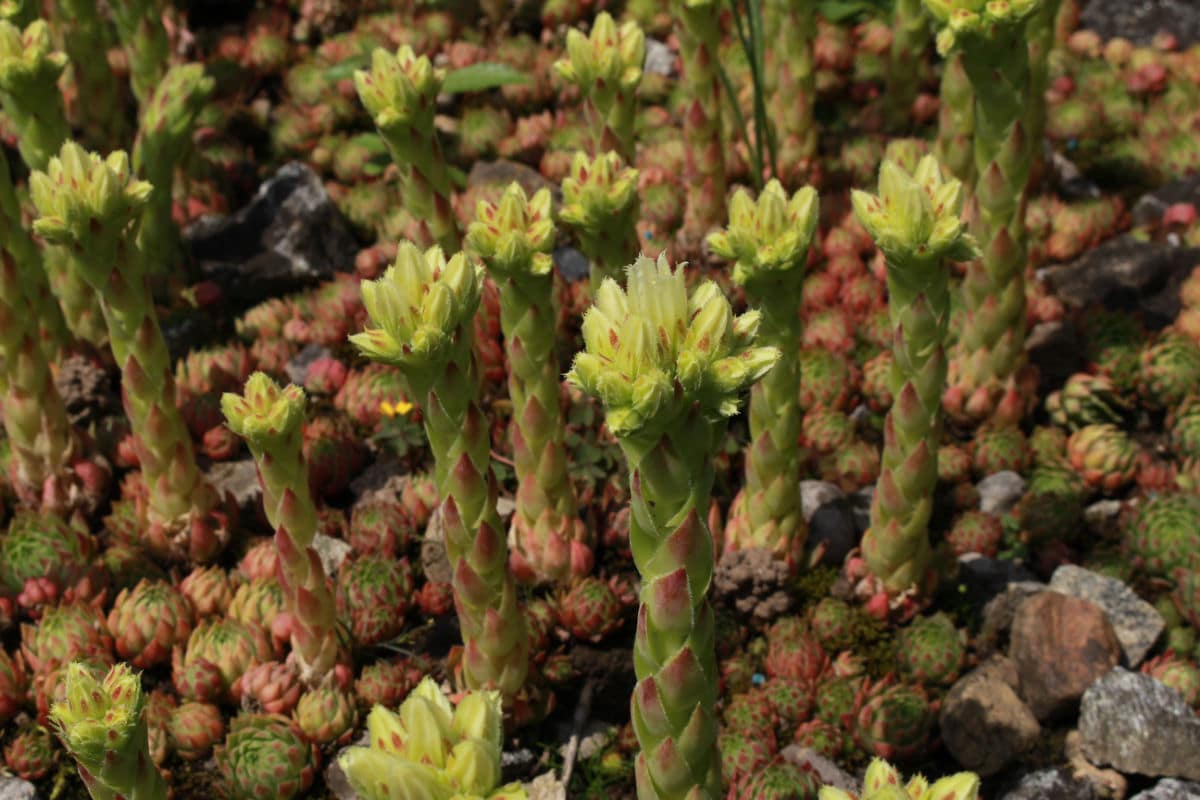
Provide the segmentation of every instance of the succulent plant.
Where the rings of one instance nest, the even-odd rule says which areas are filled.
[[[758,771],[745,775],[731,787],[728,796],[731,800],[802,800],[813,796],[821,782],[814,771],[777,758]]]
[[[1132,481],[1136,474],[1138,450],[1137,444],[1120,429],[1110,424],[1084,426],[1072,434],[1067,443],[1067,456],[1071,465],[1090,489],[1099,489],[1107,493],[1114,493]]]
[[[808,411],[803,417],[801,425],[801,443],[821,454],[833,453],[849,444],[854,439],[854,423],[845,413],[820,406],[816,406]]]
[[[813,711],[814,701],[814,684],[783,678],[767,679],[757,690],[769,703],[774,713],[776,728],[776,734],[784,740],[793,732],[797,725],[809,719]]]
[[[171,744],[167,729],[171,715],[178,704],[176,695],[167,689],[155,689],[146,695],[145,711],[144,712],[147,729],[148,746],[151,758],[155,765],[161,767],[166,761],[171,751]]]
[[[131,590],[122,590],[117,597],[107,619],[107,626],[113,637],[117,656],[143,669],[168,662],[173,648],[186,642],[192,631],[194,623],[194,611],[186,595],[170,583],[159,581],[152,582],[143,580]]]
[[[273,622],[278,616],[286,611],[286,602],[283,588],[275,577],[268,578],[256,578],[240,584],[237,588],[226,612],[227,618],[269,631]]]
[[[1192,392],[1200,380],[1200,345],[1184,335],[1169,329],[1161,335],[1156,342],[1142,351],[1139,389],[1139,394],[1144,404],[1151,409],[1173,408]]]
[[[185,702],[173,709],[167,727],[168,735],[174,750],[184,761],[196,761],[207,757],[216,743],[222,741],[225,735],[225,717],[217,706],[208,703],[192,702]]]
[[[729,698],[722,712],[722,718],[725,729],[746,738],[762,742],[772,756],[776,751],[776,716],[772,704],[764,694],[756,690],[751,690]]]
[[[290,714],[300,699],[303,689],[299,676],[295,669],[285,662],[273,661],[252,664],[238,679],[233,693],[240,696],[243,707],[270,714]]]
[[[22,591],[27,581],[34,579],[53,582],[60,593],[70,588],[84,576],[96,554],[98,544],[85,528],[70,523],[57,514],[24,511],[16,514],[9,523],[7,533],[0,541],[0,585],[6,593],[16,594]]]
[[[390,709],[397,708],[418,683],[431,666],[421,657],[403,658],[376,661],[364,667],[355,684],[355,694],[361,707],[369,708],[377,705]]]
[[[227,796],[232,800],[246,800],[266,796],[289,800],[303,794],[311,785],[315,776],[317,757],[315,748],[307,743],[298,727],[285,717],[262,714],[241,714],[230,721],[228,734],[223,743],[216,746],[214,756]]]
[[[407,559],[396,560],[383,555],[366,555],[344,563],[338,574],[335,595],[338,617],[348,624],[355,642],[362,647],[369,647],[392,639],[403,629],[405,616],[414,587],[412,572]]]
[[[1054,426],[1036,426],[1028,437],[1028,443],[1035,467],[1045,465],[1056,465],[1066,463],[1066,452],[1069,435],[1066,431]]]
[[[1082,517],[1086,493],[1083,479],[1065,462],[1037,465],[1030,474],[1025,494],[1018,503],[1015,512],[1023,530],[1033,543],[1042,542],[1061,537],[1067,532],[1074,530]]]
[[[910,758],[924,751],[935,723],[935,714],[924,690],[919,687],[884,679],[872,685],[868,684],[861,689],[854,713],[853,735],[862,749],[881,758],[902,759]]]
[[[902,630],[897,651],[902,672],[908,677],[922,685],[949,686],[958,676],[964,661],[966,652],[962,636],[949,617],[941,612],[930,616],[916,618],[908,627]]]
[[[358,712],[353,694],[331,686],[313,689],[305,693],[300,699],[293,714],[294,719],[306,737],[316,745],[321,746],[337,742],[345,743],[353,732],[358,720]]]
[[[201,618],[224,614],[233,598],[234,584],[227,571],[218,566],[207,566],[194,568],[179,584],[178,588],[190,601],[197,617]]]
[[[1003,526],[997,518],[986,512],[975,510],[968,510],[956,517],[945,538],[951,552],[957,557],[969,553],[977,553],[988,558],[995,558],[1003,536]]]
[[[688,191],[684,225],[685,236],[698,243],[711,229],[719,225],[724,215],[726,190],[725,149],[722,140],[722,99],[718,70],[721,32],[712,0],[694,2],[673,2],[672,7],[682,66],[683,118],[689,120],[683,131],[688,153],[684,178]]]
[[[1173,578],[1180,569],[1191,567],[1200,548],[1200,499],[1190,491],[1159,495],[1148,500],[1135,512],[1123,527],[1122,538],[1124,547],[1137,568],[1154,577]]]
[[[582,641],[597,643],[618,629],[623,622],[621,601],[608,583],[596,577],[585,577],[569,589],[558,602],[559,621],[574,637]]]
[[[810,623],[812,630],[825,650],[831,652],[845,650],[853,645],[855,636],[854,626],[858,618],[854,609],[846,602],[837,598],[827,597],[821,599],[811,612]]]
[[[1194,708],[1200,708],[1200,666],[1169,651],[1144,663],[1141,668],[1142,672],[1151,676],[1162,683],[1179,691],[1187,703]]]
[[[1193,394],[1188,396],[1169,410],[1166,422],[1167,431],[1172,447],[1177,454],[1184,458],[1200,458],[1200,395]]]
[[[67,749],[76,759],[80,776],[93,798],[124,797],[166,797],[166,786],[150,756],[140,676],[132,672],[127,664],[119,663],[106,671],[73,661],[67,670],[65,700],[54,703],[50,715],[55,728]]]
[[[820,789],[819,800],[888,800],[978,800],[981,783],[979,777],[973,773],[965,772],[942,778],[931,784],[921,775],[914,776],[906,784],[897,769],[881,758],[875,758],[867,768],[863,782],[863,790],[860,796],[853,795],[841,789],[827,786]]]
[[[273,651],[268,634],[262,628],[227,618],[210,618],[200,621],[189,638],[185,649],[175,649],[172,660],[174,681],[181,694],[192,699],[210,701],[214,698],[206,693],[189,692],[179,686],[182,679],[202,676],[206,685],[211,687],[214,679],[221,698],[231,698],[236,681],[254,664],[272,660]]]
[[[49,731],[40,724],[23,729],[16,733],[4,749],[4,761],[8,768],[20,778],[27,781],[37,781],[46,778],[58,763],[58,752]]]
[[[304,460],[307,465],[309,490],[313,497],[327,499],[335,497],[344,491],[366,462],[368,452],[365,443],[355,435],[350,426],[341,418],[322,415],[307,420],[303,426],[302,451]]]
[[[1069,377],[1063,388],[1049,395],[1045,403],[1047,411],[1055,424],[1073,431],[1086,425],[1110,423],[1119,424],[1129,409],[1128,403],[1119,394],[1111,378],[1103,374],[1078,373]]]
[[[762,769],[772,760],[774,753],[762,739],[726,730],[721,732],[718,737],[718,748],[720,753],[722,773],[731,784]]]
[[[495,800],[524,800],[525,794],[518,784],[500,787],[501,723],[500,695],[493,691],[468,692],[454,707],[431,678],[424,678],[402,704],[398,715],[378,706],[367,716],[369,747],[351,747],[340,755],[339,763],[356,791],[366,800],[384,800],[395,797],[489,797]]]
[[[1024,472],[1027,468],[1030,460],[1027,440],[1023,432],[1017,427],[1005,425],[999,426],[988,425],[980,428],[976,434],[973,457],[975,470],[981,477],[1003,471]]]
[[[569,175],[562,180],[563,199],[558,218],[577,232],[581,251],[588,257],[590,264],[590,284],[594,294],[605,278],[611,278],[621,283],[621,269],[628,263],[630,256],[640,251],[636,227],[639,209],[638,186],[638,171],[625,165],[616,153],[604,152],[590,159],[584,152],[576,152],[571,158]]]
[[[856,492],[866,486],[873,486],[880,475],[881,465],[881,457],[879,447],[872,443],[854,437],[846,444],[822,459],[819,464],[821,478],[837,485],[845,492],[850,493]]]
[[[351,510],[347,540],[355,552],[361,554],[375,554],[395,558],[407,551],[417,532],[413,519],[400,501],[384,498],[378,498],[356,504]]]
[[[47,607],[37,625],[22,624],[21,629],[21,650],[25,661],[36,674],[43,676],[50,671],[80,659],[85,659],[106,665],[113,663],[112,642],[103,615],[91,605],[77,603]]]
[[[815,682],[829,667],[829,658],[815,633],[805,629],[785,634],[780,629],[774,628],[768,635],[768,646],[764,661],[764,670],[769,678],[784,678],[804,682]]]
[[[19,651],[11,654],[0,648],[0,723],[6,723],[16,715],[29,702],[29,679],[24,660]]]

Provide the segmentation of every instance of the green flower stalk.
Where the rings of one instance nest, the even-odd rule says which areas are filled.
[[[286,607],[292,618],[290,636],[299,675],[308,686],[322,686],[330,677],[339,656],[334,603],[321,562],[312,544],[317,528],[317,512],[309,489],[308,470],[302,451],[302,429],[304,424],[306,400],[303,389],[293,384],[281,389],[266,373],[256,372],[246,381],[243,394],[225,393],[220,402],[229,428],[246,440],[258,467],[267,518],[275,530],[274,540],[279,559],[278,579],[283,589]]]
[[[179,254],[178,229],[171,215],[172,203],[172,190],[176,168],[188,152],[197,117],[213,92],[214,80],[204,74],[204,64],[194,63],[171,67],[142,109],[140,130],[133,152],[134,169],[155,187],[146,205],[139,233],[139,245],[145,259],[149,274],[162,274],[176,263]]]
[[[367,718],[369,747],[349,747],[337,760],[362,800],[450,800],[454,799],[525,800],[526,794],[519,783],[498,787],[501,778],[502,714],[500,693],[492,691],[469,692],[453,707],[432,678],[424,677],[395,713],[377,704]]]
[[[638,171],[624,166],[617,153],[607,152],[590,159],[584,152],[577,152],[573,157],[569,175],[562,183],[563,201],[559,214],[561,221],[577,229],[581,250],[590,260],[590,283],[594,294],[605,278],[620,280],[622,268],[640,251],[636,226],[638,215]]]
[[[726,530],[727,541],[736,541],[739,547],[764,547],[785,558],[804,546],[806,531],[798,487],[804,455],[797,445],[801,428],[799,352],[801,339],[800,300],[806,259],[815,234],[818,217],[817,190],[807,186],[789,198],[778,181],[769,181],[756,202],[742,189],[731,198],[729,229],[711,234],[707,241],[714,254],[734,262],[733,281],[745,288],[748,301],[762,313],[759,341],[780,351],[779,363],[752,388],[749,410],[751,440],[745,455],[745,490],[741,516],[730,520]]]
[[[170,54],[170,44],[163,21],[163,15],[169,12],[166,0],[110,0],[109,5],[118,36],[128,58],[130,71],[130,84],[134,95],[143,109],[150,100],[167,71]]]
[[[902,130],[908,127],[912,117],[912,107],[920,88],[921,77],[924,67],[925,52],[931,41],[929,22],[921,5],[922,0],[896,0],[891,28],[893,37],[888,59],[887,84],[884,96],[886,104],[889,126],[894,130]]]
[[[1029,102],[1026,107],[1026,128],[1030,142],[1034,176],[1041,171],[1043,159],[1043,139],[1045,131],[1047,108],[1045,97],[1049,79],[1049,56],[1055,44],[1055,29],[1061,0],[1041,0],[1041,4],[1029,19],[1027,30],[1030,70]]]
[[[555,72],[566,81],[578,87],[583,98],[585,114],[592,132],[593,155],[615,150],[628,163],[633,163],[635,152],[634,124],[636,115],[636,92],[641,80],[646,48],[644,33],[635,21],[628,21],[618,26],[608,12],[602,12],[595,18],[589,35],[575,29],[568,30],[566,44],[567,56],[554,63]]]
[[[1029,48],[1026,39],[1026,23],[1044,0],[1009,0],[985,3],[981,0],[924,0],[927,9],[941,29],[937,38],[939,52],[946,56],[959,51],[974,94],[974,154],[976,181],[971,203],[972,230],[983,256],[970,264],[963,286],[964,319],[950,373],[945,407],[953,417],[979,422],[990,417],[1023,363],[1026,320],[1024,282],[1026,243],[1024,220],[1025,192],[1029,180],[1033,152],[1026,125],[1030,86]]]
[[[553,263],[550,254],[556,239],[549,190],[541,189],[529,200],[519,184],[512,183],[497,204],[481,201],[466,236],[467,247],[480,256],[500,287],[501,321],[509,367],[508,382],[514,417],[510,429],[518,485],[513,523],[516,547],[511,556],[517,578],[551,583],[588,574],[593,563],[587,528],[579,517],[577,502],[568,471],[560,376],[556,355],[556,315],[553,299]]]
[[[407,386],[406,394],[421,406],[426,433],[435,459],[434,479],[441,499],[440,512],[464,645],[463,670],[467,687],[497,689],[508,699],[521,690],[528,667],[529,637],[508,564],[506,538],[495,506],[496,490],[490,464],[490,434],[485,414],[479,406],[480,378],[473,352],[473,317],[479,303],[484,270],[459,253],[448,261],[437,245],[422,253],[414,244],[401,243],[396,259],[380,280],[362,283],[363,300],[372,326],[350,339],[366,357],[400,368]]]
[[[815,6],[807,0],[770,0],[766,7],[777,21],[775,42],[767,56],[775,61],[772,116],[777,122],[783,144],[782,151],[790,155],[795,162],[779,167],[789,177],[811,174],[818,147],[818,132],[814,114],[816,94],[816,71],[813,47],[816,36]]]
[[[49,30],[44,20],[34,21],[23,32],[7,21],[0,19],[0,104],[17,129],[19,152],[30,170],[45,170],[50,159],[70,136],[57,83],[66,63],[66,56],[52,49]],[[101,346],[107,336],[96,293],[66,267],[64,255],[55,248],[47,248],[42,257],[49,281],[70,330],[77,338]]]
[[[80,776],[94,800],[165,800],[168,788],[151,759],[144,711],[145,701],[139,677],[124,662],[113,666],[102,679],[93,669],[80,662],[73,662],[67,667],[65,701],[53,703],[50,713],[51,720],[64,744],[76,760]]]
[[[721,86],[718,63],[720,38],[719,5],[715,0],[672,0],[682,63],[682,84],[685,100],[683,126],[686,148],[686,168],[684,179],[688,188],[685,211],[683,233],[687,240],[698,242],[712,229],[720,225],[725,216],[726,177],[721,117]]]
[[[976,176],[973,145],[975,126],[974,92],[964,66],[962,52],[956,52],[949,55],[944,62],[940,85],[940,102],[938,132],[935,147],[937,157],[964,186],[972,187]]]
[[[361,102],[370,114],[403,177],[405,206],[419,223],[425,245],[437,244],[446,252],[458,251],[461,235],[451,202],[452,180],[434,126],[436,99],[444,79],[444,70],[435,68],[426,56],[417,57],[410,46],[404,45],[394,55],[378,48],[373,52],[371,69],[355,71],[354,80]]]
[[[196,467],[190,434],[176,407],[170,357],[157,318],[136,245],[137,226],[152,186],[132,176],[127,155],[118,150],[105,159],[69,141],[49,164],[46,172],[34,171],[30,178],[31,196],[38,215],[33,230],[48,242],[61,246],[70,270],[98,294],[107,326],[113,354],[122,372],[122,401],[134,435],[134,446],[147,490],[145,539],[150,548],[165,557],[205,561],[219,553],[229,534],[217,509],[219,497]]]
[[[916,775],[905,782],[897,769],[883,759],[875,758],[869,765],[864,776],[861,800],[977,800],[981,785],[980,779],[975,773],[963,772],[942,778],[931,784],[922,775]],[[819,791],[819,800],[859,800],[855,796],[839,788],[826,786]]]
[[[657,262],[641,257],[629,268],[627,293],[612,279],[605,281],[582,323],[586,351],[578,354],[567,379],[605,404],[607,426],[619,441],[629,466],[631,492],[630,545],[643,582],[633,660],[638,681],[632,700],[633,724],[641,749],[635,768],[640,799],[721,797],[720,762],[717,749],[715,634],[713,612],[707,597],[713,571],[713,542],[705,520],[714,476],[713,463],[725,419],[737,413],[739,394],[768,372],[780,356],[775,348],[754,346],[760,315],[755,311],[736,317],[717,285],[707,281],[688,296],[683,268],[673,269],[662,256]]]
[[[926,155],[911,176],[893,161],[885,161],[880,170],[879,197],[855,190],[851,199],[858,218],[870,233],[886,259],[890,319],[894,330],[892,370],[889,383],[894,402],[885,422],[881,472],[871,506],[870,525],[861,545],[868,569],[889,597],[928,590],[930,558],[928,528],[937,478],[937,455],[941,440],[942,418],[941,400],[946,381],[947,363],[944,348],[951,308],[947,259],[961,261],[974,257],[978,251],[961,218],[964,191],[958,180],[943,181],[937,159]]]
[[[121,85],[108,63],[108,51],[116,41],[109,24],[101,17],[96,0],[54,0],[53,24],[69,60],[71,74],[79,100],[73,107],[78,119],[72,120],[82,128],[89,146],[104,151],[121,146],[128,141],[129,128],[122,106]]]

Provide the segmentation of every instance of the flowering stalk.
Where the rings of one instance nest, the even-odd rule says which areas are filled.
[[[225,392],[220,403],[230,429],[246,440],[257,464],[267,518],[275,530],[274,540],[278,557],[278,577],[292,621],[290,636],[300,679],[310,686],[323,685],[331,675],[339,654],[333,601],[319,557],[312,546],[317,527],[317,512],[309,489],[308,470],[301,450],[306,400],[303,389],[293,384],[282,389],[263,372],[255,372],[247,381],[242,395]]]
[[[963,195],[961,183],[956,180],[943,181],[936,158],[926,155],[911,175],[890,159],[880,169],[879,197],[855,190],[851,197],[858,218],[871,234],[886,260],[890,319],[893,329],[893,366],[888,386],[895,401],[885,421],[881,471],[871,505],[870,525],[861,545],[868,568],[888,596],[925,592],[929,586],[929,553],[928,528],[937,476],[937,458],[942,426],[941,398],[945,386],[947,366],[944,345],[950,313],[949,272],[945,260],[965,260],[978,254],[961,218]]]
[[[131,88],[140,105],[145,108],[167,71],[170,52],[170,44],[162,18],[167,11],[167,0],[110,0],[109,5],[116,30],[129,62]]]
[[[510,557],[518,577],[540,581],[558,581],[587,574],[593,564],[587,529],[579,517],[576,498],[567,467],[560,375],[556,355],[556,316],[553,301],[553,264],[550,254],[555,238],[549,190],[541,189],[529,200],[518,183],[511,184],[497,204],[481,201],[467,234],[467,246],[480,256],[500,287],[502,329],[509,366],[509,394],[513,404],[513,422],[510,428],[518,487],[513,525],[517,547]]]
[[[53,703],[50,713],[51,720],[64,744],[76,760],[80,775],[93,800],[165,800],[167,792],[166,784],[151,759],[146,721],[144,715],[145,701],[139,677],[124,662],[113,666],[101,680],[97,671],[81,662],[73,662],[67,667],[65,701]]]
[[[559,76],[579,89],[583,99],[585,114],[592,131],[593,155],[612,150],[618,153],[626,163],[633,163],[635,152],[634,126],[636,111],[636,91],[641,80],[645,51],[644,33],[635,21],[628,21],[618,26],[607,11],[597,15],[588,36],[575,29],[568,30],[566,45],[567,56],[554,63],[554,68]]]
[[[977,800],[981,784],[978,775],[968,772],[962,772],[939,779],[931,784],[922,775],[916,775],[905,782],[897,769],[883,759],[874,758],[864,774],[862,794],[857,797],[839,788],[828,786],[822,787],[817,800]]]
[[[620,443],[628,464],[631,490],[630,545],[643,583],[633,659],[638,680],[632,700],[632,721],[641,749],[635,768],[640,800],[721,796],[715,703],[717,692],[713,614],[707,595],[713,572],[712,537],[705,521],[713,479],[713,457],[725,419],[737,413],[739,394],[765,374],[780,356],[774,348],[753,346],[760,317],[755,311],[735,318],[729,303],[714,283],[706,282],[688,296],[683,269],[673,269],[662,256],[657,262],[641,257],[628,270],[628,293],[611,279],[604,282],[582,325],[586,351],[577,355],[567,379],[605,404],[607,426]]]
[[[886,90],[884,94],[890,127],[894,130],[903,130],[909,126],[912,115],[912,107],[919,91],[925,51],[931,40],[929,24],[922,7],[921,0],[896,0],[891,28],[893,37],[889,54]]]
[[[607,277],[620,281],[622,268],[639,250],[636,226],[639,206],[637,189],[638,171],[624,166],[616,153],[607,152],[590,159],[582,152],[577,152],[573,158],[569,175],[562,183],[563,203],[559,215],[561,220],[577,230],[581,250],[590,260],[590,282],[593,294]]]
[[[93,0],[56,0],[53,4],[53,23],[71,65],[71,73],[79,100],[73,107],[77,115],[76,124],[83,128],[88,145],[101,150],[110,150],[128,141],[128,126],[121,102],[121,88],[116,75],[108,64],[108,51],[114,42],[110,27],[100,15],[98,4]]]
[[[769,54],[776,62],[774,71],[773,117],[777,122],[783,143],[782,151],[790,155],[789,164],[779,166],[790,179],[811,174],[818,147],[818,132],[814,116],[816,93],[816,73],[813,46],[816,35],[816,18],[814,5],[806,0],[771,0],[766,6],[777,21],[775,45]]]
[[[414,244],[403,242],[395,260],[381,279],[362,283],[363,300],[372,326],[350,339],[366,357],[399,367],[409,388],[406,394],[421,405],[425,429],[435,460],[434,478],[441,500],[440,512],[448,558],[452,569],[455,600],[465,646],[463,658],[464,677],[469,688],[493,688],[510,698],[522,688],[528,667],[529,637],[508,564],[506,540],[496,506],[496,489],[490,465],[490,435],[486,418],[479,404],[479,375],[472,348],[472,319],[479,304],[483,270],[460,253],[448,260],[436,245],[423,254]]]
[[[152,186],[131,175],[127,154],[117,150],[105,160],[69,141],[49,164],[46,172],[34,171],[30,178],[31,193],[38,217],[34,223],[34,232],[61,248],[71,271],[93,288],[100,299],[115,359],[122,371],[122,400],[133,431],[135,449],[147,490],[145,538],[149,547],[163,556],[204,562],[219,553],[229,534],[217,509],[218,495],[196,467],[190,436],[176,405],[170,357],[157,318],[136,245],[137,224]]]
[[[938,130],[935,151],[938,158],[965,187],[972,187],[976,178],[973,145],[975,122],[974,92],[964,66],[962,52],[954,52],[948,56],[944,62],[940,85],[940,101]]]
[[[726,528],[727,546],[768,548],[782,558],[803,547],[806,531],[798,490],[803,454],[797,446],[802,416],[798,403],[800,383],[799,358],[801,327],[799,301],[804,278],[804,264],[816,230],[818,201],[815,189],[806,186],[789,198],[777,180],[766,185],[756,204],[743,189],[731,198],[729,228],[709,235],[708,243],[715,255],[734,261],[733,281],[745,288],[748,301],[762,312],[759,341],[774,347],[782,354],[777,365],[752,387],[750,403],[750,442],[745,455],[746,482],[740,514],[730,519]]]
[[[721,123],[721,86],[718,66],[720,35],[718,5],[715,0],[672,0],[682,63],[682,85],[686,100],[683,126],[686,148],[686,172],[684,179],[688,187],[683,232],[687,239],[698,242],[713,228],[719,226],[725,215],[726,178]]]
[[[173,183],[176,167],[183,159],[190,144],[197,117],[213,91],[214,80],[204,74],[204,65],[196,63],[172,66],[143,107],[139,132],[133,151],[134,169],[145,177],[155,188],[146,204],[139,235],[139,246],[146,260],[147,272],[161,274],[175,264],[178,254],[178,229],[171,216]]]
[[[444,70],[434,68],[427,56],[415,56],[411,47],[404,45],[394,55],[382,49],[373,51],[371,69],[355,71],[354,80],[361,102],[370,114],[403,177],[405,206],[421,226],[426,245],[437,244],[447,253],[459,249],[460,233],[451,203],[452,184],[449,170],[434,127],[436,98],[445,76]]]
[[[1049,77],[1049,57],[1055,43],[1055,29],[1061,0],[1042,0],[1041,4],[1029,19],[1027,32],[1029,52],[1030,74],[1029,101],[1026,107],[1026,124],[1031,148],[1032,170],[1036,177],[1042,166],[1043,146],[1047,109],[1045,98]]]
[[[57,82],[66,63],[65,55],[52,49],[48,27],[40,20],[33,22],[23,32],[5,20],[0,20],[0,103],[18,131],[18,148],[25,163],[32,170],[45,170],[50,159],[68,138],[69,131]],[[43,255],[45,269],[70,331],[79,339],[98,345],[102,345],[107,335],[96,295],[77,275],[67,268],[64,254],[54,248],[47,248]]]
[[[1026,122],[1030,85],[1029,50],[1026,38],[1026,22],[1044,0],[1010,0],[985,4],[972,0],[925,0],[926,7],[939,26],[938,49],[944,56],[959,51],[974,94],[974,151],[976,182],[972,198],[972,230],[983,256],[970,264],[963,286],[965,315],[949,377],[946,408],[956,418],[978,421],[989,418],[1023,362],[1026,318],[1024,284],[1026,245],[1024,218],[1024,198],[1033,158]]]

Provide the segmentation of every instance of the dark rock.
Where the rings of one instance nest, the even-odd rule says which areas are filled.
[[[956,682],[942,703],[939,720],[943,742],[950,753],[960,765],[985,777],[995,774],[1010,764],[1036,742],[1040,732],[1039,722],[1013,689],[1018,678],[1015,665],[1000,655]]]
[[[1101,189],[1083,173],[1079,167],[1064,155],[1056,150],[1046,140],[1044,150],[1050,169],[1054,184],[1060,197],[1067,201],[1077,201],[1099,198],[1102,194]]]
[[[1132,225],[1141,226],[1159,223],[1164,213],[1169,207],[1178,203],[1188,203],[1200,205],[1200,173],[1184,177],[1166,184],[1143,196],[1136,201],[1131,210]]]
[[[1025,493],[1026,483],[1017,472],[1006,470],[988,476],[981,480],[976,487],[979,493],[979,508],[983,512],[999,516],[1011,510]]]
[[[791,610],[795,601],[790,590],[791,577],[787,563],[765,548],[744,548],[726,551],[721,557],[714,572],[713,585],[716,598],[743,615],[750,615],[757,622],[767,624]]]
[[[254,460],[250,457],[234,461],[218,462],[211,465],[206,476],[221,497],[227,492],[232,495],[243,521],[252,520],[261,513],[262,490]]]
[[[331,278],[335,270],[352,270],[359,246],[348,225],[327,194],[319,177],[308,166],[294,161],[283,166],[261,186],[250,204],[230,216],[206,217],[190,225],[183,236],[192,258],[198,265],[202,279],[214,280],[220,287],[226,302],[233,310],[243,309],[266,299],[287,294]]]
[[[1178,288],[1200,259],[1200,249],[1175,247],[1160,243],[1140,241],[1129,234],[1108,240],[1071,263],[1047,268],[1042,273],[1048,284],[1067,305],[1079,308],[1102,305],[1113,310],[1142,311],[1148,327],[1159,328],[1171,323],[1180,309]]]
[[[1001,800],[1099,800],[1094,787],[1090,782],[1075,777],[1069,770],[1061,768],[1047,768],[1027,773],[1018,779],[1014,786],[1001,794],[997,795]]]
[[[1046,720],[1072,711],[1087,688],[1118,664],[1122,650],[1112,627],[1102,609],[1091,602],[1047,590],[1027,600],[1017,610],[1013,622],[1008,653],[1019,673],[1021,696],[1039,720]]]
[[[977,605],[983,606],[1015,585],[1020,585],[1019,595],[1022,599],[1032,593],[1045,588],[1033,573],[1020,564],[1012,560],[988,558],[975,553],[969,553],[959,557],[959,582],[965,586],[968,600]]]
[[[1158,777],[1174,777],[1200,781],[1200,720],[1179,692],[1144,674],[1116,668],[1095,682],[1083,695],[1079,720],[1082,752],[1093,763],[1111,766],[1123,772]]]
[[[1039,393],[1043,395],[1061,387],[1071,375],[1083,370],[1086,365],[1084,356],[1085,352],[1075,326],[1062,321],[1040,323],[1030,331],[1025,344],[1030,363],[1038,369]]]
[[[53,377],[55,386],[63,400],[71,424],[86,428],[88,424],[120,409],[121,405],[119,394],[114,387],[110,374],[92,360],[82,355],[72,355],[61,360]]]
[[[1159,781],[1156,785],[1129,798],[1129,800],[1200,800],[1200,783],[1188,781],[1182,781],[1168,778]]]
[[[193,350],[203,347],[221,335],[221,329],[218,323],[218,317],[209,310],[187,308],[175,312],[160,320],[160,326],[172,363],[180,360]]]
[[[1119,580],[1101,575],[1068,563],[1057,568],[1050,581],[1051,590],[1087,600],[1102,608],[1113,627],[1128,666],[1137,667],[1164,632],[1165,622],[1154,606],[1142,599],[1131,589]]]
[[[394,456],[385,456],[377,459],[351,481],[349,488],[357,503],[370,501],[378,497],[388,500],[398,501],[408,479],[409,470],[405,462]]]
[[[1088,0],[1083,4],[1080,22],[1080,28],[1093,30],[1105,39],[1121,36],[1143,45],[1148,45],[1158,33],[1169,33],[1175,36],[1182,50],[1200,41],[1200,6],[1192,0]]]
[[[306,346],[289,361],[285,368],[288,379],[295,384],[303,385],[310,365],[315,361],[319,359],[333,356],[330,350],[318,344],[311,343]]]
[[[843,491],[832,483],[806,479],[800,483],[802,511],[809,527],[806,545],[810,557],[816,558],[822,563],[833,566],[840,566],[849,552],[857,544],[858,534],[850,502]]]
[[[875,490],[874,486],[866,486],[851,495],[849,499],[852,516],[857,533],[861,535],[870,527],[870,508],[872,504]]]
[[[565,281],[573,283],[588,279],[590,272],[590,262],[584,254],[575,248],[571,247],[561,247],[553,250],[553,260],[558,271]]]

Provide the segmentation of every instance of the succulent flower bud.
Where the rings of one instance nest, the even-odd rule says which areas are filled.
[[[623,166],[620,156],[612,152],[602,153],[593,159],[578,151],[573,157],[569,174],[562,184],[563,202],[559,217],[568,224],[589,230],[606,230],[611,224],[612,218],[628,213],[638,201],[637,188],[638,170]]]
[[[588,35],[574,28],[568,31],[566,45],[567,56],[554,63],[555,72],[565,80],[579,87],[584,94],[613,92],[617,89],[635,89],[642,78],[642,69],[645,58],[645,35],[636,22],[628,21],[618,26],[609,12],[601,12],[596,18]]]
[[[305,419],[306,398],[303,390],[294,383],[282,388],[264,372],[254,372],[245,383],[243,394],[224,393],[221,400],[222,410],[231,429],[249,443],[255,449],[261,451],[271,449],[274,443],[299,431]]]
[[[747,285],[776,273],[802,266],[814,236],[818,220],[818,198],[816,190],[811,187],[803,187],[789,199],[778,180],[771,180],[754,201],[745,190],[739,189],[730,202],[728,228],[709,234],[707,242],[715,254],[735,262],[733,277],[736,283]]]
[[[394,55],[379,47],[372,54],[371,69],[355,71],[354,81],[361,101],[383,134],[398,133],[404,128],[423,128],[432,125],[436,98],[445,76],[444,71],[434,67],[428,57],[415,55],[411,47],[404,44]]]
[[[528,199],[519,183],[512,182],[496,204],[482,199],[477,205],[476,218],[469,226],[465,244],[481,257],[490,269],[502,277],[518,279],[526,275],[539,276],[550,275],[553,264],[550,254],[556,234],[551,211],[551,197],[548,189],[541,189]]]

